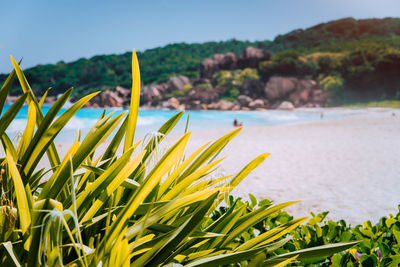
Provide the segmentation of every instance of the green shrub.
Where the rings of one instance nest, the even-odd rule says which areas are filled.
[[[390,214],[388,217],[382,217],[377,224],[373,225],[370,221],[366,221],[363,225],[357,225],[353,227],[348,226],[344,220],[340,220],[339,222],[327,221],[322,222],[327,214],[327,212],[316,215],[312,214],[313,216],[307,224],[295,230],[293,243],[297,249],[304,248],[310,246],[326,244],[332,243],[340,241],[362,240],[362,242],[354,248],[337,254],[332,257],[330,261],[338,263],[335,266],[357,266],[359,262],[364,266],[397,266],[400,262],[400,205],[399,212],[394,216]]]
[[[240,95],[240,90],[235,87],[233,87],[229,89],[220,97],[221,100],[225,100],[230,102],[234,102],[236,101],[238,96]]]
[[[189,83],[187,84],[185,84],[184,87],[184,91],[188,91],[192,89],[193,87],[193,85]]]
[[[227,91],[227,96],[234,99],[237,99],[238,95],[239,97],[240,91],[236,88],[232,88]]]
[[[259,70],[262,77],[267,80],[270,77],[274,75],[291,76],[307,76],[314,77],[318,71],[318,65],[312,61],[300,56],[302,55],[297,51],[293,50],[289,50],[273,56],[271,60],[266,61],[259,63]]]
[[[239,71],[235,72],[234,83],[234,85],[238,86],[242,86],[244,82],[247,79],[258,80],[260,79],[260,75],[259,77],[258,73],[257,69],[251,68],[246,68],[241,71]]]
[[[333,72],[338,72],[343,63],[342,62],[343,58],[348,55],[347,54],[346,52],[313,52],[315,53],[310,53],[303,56],[302,55],[302,59],[306,62],[311,62],[317,65],[318,74],[328,75]]]
[[[328,257],[322,257],[310,260],[300,261],[291,265],[294,266],[330,266],[357,266],[360,264],[363,266],[398,266],[400,263],[400,206],[399,204],[397,214],[382,218],[374,225],[369,221],[364,222],[363,225],[357,225],[352,227],[343,220],[338,221],[324,220],[329,212],[324,212],[317,214],[311,213],[312,217],[304,224],[299,226],[290,233],[293,238],[283,246],[274,252],[279,254],[311,248],[317,246],[329,245],[338,242],[349,242],[357,240],[362,241],[355,247],[338,253]],[[241,242],[245,242],[249,239],[266,232],[270,229],[274,229],[282,225],[295,221],[291,215],[284,211],[279,211],[250,228],[246,232],[242,233]],[[247,214],[252,214],[257,207],[272,206],[272,202],[266,199],[259,201],[253,196],[249,194],[250,201],[243,202],[240,198],[236,199],[230,195],[227,206],[222,206],[212,214],[211,218],[215,221],[222,217],[234,205],[237,209],[245,205]]]
[[[234,86],[238,87],[242,86],[245,80],[248,79],[258,80],[261,78],[259,77],[257,69],[251,68],[246,68],[242,70],[227,71],[227,70],[220,71],[214,74],[214,77],[217,82],[217,85],[222,86],[229,87],[227,88],[234,87]]]
[[[344,79],[339,76],[334,75],[330,75],[321,79],[320,82],[321,85],[323,90],[330,92],[332,95],[336,95],[343,90],[344,86]]]
[[[234,75],[233,71],[221,70],[223,71],[216,72],[214,75],[214,79],[216,79],[217,85],[222,86],[231,86],[232,84],[233,78],[234,80]]]
[[[202,83],[195,86],[197,87],[204,90],[212,88],[212,85],[209,83]]]

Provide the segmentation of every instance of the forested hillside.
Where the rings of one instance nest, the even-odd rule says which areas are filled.
[[[86,59],[83,58],[70,63],[60,62],[56,64],[41,65],[27,69],[24,72],[30,82],[32,87],[37,94],[41,95],[47,88],[52,87],[49,95],[56,95],[73,86],[75,87],[74,94],[76,96],[99,90],[113,89],[118,85],[125,87],[131,87],[131,51],[120,55],[101,55]],[[216,53],[224,53],[232,51],[238,54],[247,46],[266,46],[270,42],[252,42],[244,41],[230,40],[221,42],[209,42],[201,44],[193,44],[179,43],[138,52],[138,56],[140,63],[142,80],[143,84],[158,83],[168,80],[173,75],[185,75],[191,77],[197,77],[199,72],[199,65],[204,58],[210,57]],[[13,88],[12,94],[20,94],[19,88]],[[6,75],[0,75],[0,82],[5,80]]]
[[[295,57],[286,55],[275,57],[273,70],[281,70],[281,74],[312,75],[316,73],[313,68],[325,63],[327,72],[350,71],[350,75],[343,72],[342,76],[355,75],[360,72],[364,75],[366,70],[374,71],[374,65],[379,66],[378,72],[386,71],[388,63],[391,68],[399,55],[400,18],[358,20],[347,18],[318,25],[305,30],[296,30],[284,35],[276,37],[273,42],[269,41],[252,42],[233,40],[218,42],[209,42],[201,44],[192,44],[180,43],[147,50],[138,53],[141,68],[142,82],[146,84],[163,82],[175,75],[184,75],[190,77],[198,77],[200,64],[203,59],[208,58],[217,53],[233,52],[238,55],[246,46],[252,46],[265,48],[277,53],[288,50],[294,50]],[[130,66],[131,54],[128,52],[120,55],[101,55],[68,63],[62,61],[55,64],[41,65],[24,70],[26,75],[37,95],[41,95],[47,88],[52,87],[49,95],[56,95],[74,86],[74,96],[85,94],[99,90],[113,89],[118,85],[129,88],[131,81]],[[271,73],[271,66],[264,65],[260,68],[264,77],[268,77]],[[295,61],[308,62],[304,70],[292,70],[298,67]],[[351,63],[352,68],[340,68],[333,64]],[[16,94],[21,94],[15,83],[11,93]],[[318,52],[331,52],[336,54],[324,54],[322,58]],[[5,80],[6,74],[1,74],[0,83]],[[368,79],[364,82],[369,83]],[[298,73],[289,73],[295,71]]]
[[[298,29],[286,34],[277,36],[268,47],[276,52],[288,49],[296,49],[316,47],[338,42],[342,43],[345,42],[362,40],[372,37],[383,37],[400,36],[400,18],[370,19],[357,20],[353,18],[346,18],[325,23],[322,23],[304,30]]]

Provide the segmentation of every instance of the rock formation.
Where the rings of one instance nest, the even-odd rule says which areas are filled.
[[[295,107],[299,107],[307,104],[308,103],[312,103],[315,105],[321,106],[327,103],[329,97],[329,93],[321,90],[317,82],[313,80],[307,79],[300,79],[293,77],[271,77],[265,86],[265,96],[270,103],[277,102],[287,100],[291,102]]]
[[[287,101],[283,101],[278,107],[279,110],[293,110],[295,108],[293,104],[291,102]]]
[[[259,80],[250,79],[246,79],[243,83],[239,88],[241,94],[246,95],[252,98],[256,98],[265,94],[264,93],[265,84],[263,81]]]
[[[298,78],[280,77],[271,77],[267,83],[266,83],[264,92],[268,100],[273,101],[286,97],[288,95],[296,89],[297,79]]]
[[[261,61],[269,60],[273,54],[270,51],[258,48],[250,47],[244,48],[244,50],[238,59],[235,54],[231,52],[224,54],[216,54],[211,58],[203,60],[200,66],[200,78],[206,78],[211,79],[214,73],[223,70],[231,70],[249,68],[256,68]]]
[[[239,104],[244,107],[248,107],[249,105],[253,100],[253,99],[246,95],[239,95],[237,101],[238,99]]]
[[[120,97],[116,91],[107,90],[99,94],[92,98],[90,102],[88,102],[86,106],[93,107],[123,107],[124,105],[124,98]]]
[[[251,110],[252,109],[264,108],[264,101],[260,99],[257,99],[253,101],[248,104],[248,106]]]
[[[207,104],[218,101],[220,94],[216,88],[203,89],[201,88],[195,87],[190,91],[189,91],[185,97],[182,97],[182,100],[184,100],[184,102],[189,102],[198,100],[202,103]]]
[[[259,62],[263,61],[268,60],[272,57],[272,53],[270,51],[258,48],[252,47],[248,46],[250,47],[245,48],[239,58],[237,64],[239,69],[250,68],[257,68],[259,63]]]
[[[162,100],[162,94],[163,90],[162,86],[158,85],[152,85],[148,86],[142,86],[140,96],[140,103],[143,104],[147,104],[156,103]]]
[[[173,109],[180,109],[180,104],[178,100],[175,98],[173,97],[171,98],[166,101],[162,103],[162,107],[164,108]]]
[[[142,86],[140,96],[140,105],[150,108],[186,109],[249,110],[259,110],[267,108],[277,108],[289,110],[295,107],[308,106],[322,106],[326,104],[330,93],[322,90],[315,80],[292,77],[272,76],[267,82],[247,77],[236,89],[240,94],[233,103],[222,99],[233,99],[230,91],[231,87],[224,85],[218,85],[213,78],[214,73],[221,70],[235,70],[239,68],[256,68],[260,61],[268,60],[272,55],[269,51],[248,46],[237,59],[234,53],[216,54],[211,58],[204,60],[200,66],[200,79],[191,79],[185,76],[177,76],[164,83]],[[86,106],[97,107],[124,107],[129,105],[131,90],[118,86],[115,91],[107,90],[93,98]]]
[[[200,66],[200,77],[202,78],[206,78],[211,79],[214,73],[219,71],[222,70],[232,70],[237,69],[237,58],[235,54],[231,52],[229,52],[225,54],[215,54],[211,59],[207,59],[203,60]]]
[[[190,83],[189,78],[185,76],[177,76],[171,78],[168,84],[169,91],[175,91],[175,90],[179,91],[183,91],[185,86],[185,85]]]

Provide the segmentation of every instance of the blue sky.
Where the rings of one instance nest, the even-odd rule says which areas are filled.
[[[140,51],[177,42],[199,42],[227,40],[233,38],[244,40],[260,40],[273,39],[276,35],[285,33],[298,28],[306,28],[322,22],[345,17],[366,18],[400,17],[400,0],[262,0],[216,0],[212,1],[206,0],[199,1],[157,0],[128,1],[116,0],[22,0],[18,1],[0,1],[0,74],[11,71],[10,54],[18,59],[23,56],[23,68],[34,66],[38,64],[55,63],[61,60],[68,62],[83,57],[89,57],[100,54],[124,53],[134,48]]]

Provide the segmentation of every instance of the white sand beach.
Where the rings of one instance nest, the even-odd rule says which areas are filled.
[[[361,223],[366,220],[377,222],[380,217],[397,212],[397,206],[400,202],[400,110],[384,109],[370,109],[348,110],[327,108],[329,109],[308,110],[309,112],[340,113],[351,114],[332,120],[321,119],[319,122],[287,125],[252,127],[245,127],[238,135],[221,153],[220,157],[227,156],[219,171],[228,174],[235,174],[253,158],[265,152],[272,154],[232,192],[236,196],[247,197],[250,192],[259,199],[267,198],[277,203],[294,200],[302,201],[286,210],[296,216],[309,216],[310,212],[330,211],[327,218],[335,220],[344,219],[353,225]],[[207,130],[193,132],[188,144],[187,153],[192,152],[210,140],[214,141],[234,128],[229,129]],[[69,145],[57,144],[62,154],[66,152]],[[171,135],[168,140],[171,144],[179,135]],[[95,153],[98,154],[104,151],[104,143]],[[45,166],[47,162],[41,161]]]
[[[220,156],[228,156],[222,163],[222,172],[235,173],[251,159],[264,152],[268,152],[272,155],[235,189],[234,195],[246,197],[249,192],[259,198],[267,198],[279,203],[292,200],[303,200],[287,210],[296,216],[308,216],[310,212],[330,211],[327,218],[336,220],[343,219],[354,225],[369,219],[376,223],[380,217],[397,212],[397,206],[400,202],[400,110],[379,109],[354,110],[353,115],[334,120],[323,120],[313,123],[295,125],[252,127],[245,127],[223,152]],[[194,132],[189,146],[195,148],[209,140],[214,140],[228,131],[215,130],[200,132]],[[338,110],[326,110],[323,112],[342,112]]]

